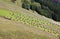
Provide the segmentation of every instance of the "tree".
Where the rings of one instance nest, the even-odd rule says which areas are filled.
[[[16,0],[10,0],[14,3],[15,3]]]
[[[41,6],[39,3],[35,2],[34,2],[32,3],[31,4],[30,9],[32,9],[34,11],[40,12]]]
[[[22,8],[24,8],[28,10],[30,9],[30,6],[31,2],[27,0],[22,0]]]

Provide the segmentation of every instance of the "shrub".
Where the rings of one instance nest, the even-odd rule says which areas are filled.
[[[39,3],[35,2],[34,2],[32,3],[31,4],[30,9],[34,10],[38,12],[39,12],[40,8],[41,10],[41,5]]]
[[[16,0],[10,0],[14,3],[15,3]]]
[[[24,8],[28,10],[30,9],[30,6],[31,2],[27,0],[22,0],[22,8]]]

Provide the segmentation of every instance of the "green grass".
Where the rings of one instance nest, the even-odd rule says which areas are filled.
[[[59,32],[57,32],[57,31],[53,29],[54,28],[56,27],[56,28],[60,29],[60,27],[56,26],[52,24],[47,21],[39,19],[40,18],[35,18],[25,15],[21,13],[13,12],[8,10],[2,9],[0,9],[0,16],[2,16],[6,18],[20,22],[28,25],[31,25],[42,30],[50,33],[56,36],[59,36]],[[51,29],[50,28],[50,26],[54,27]],[[47,26],[49,27],[46,27]]]
[[[12,12],[8,10],[2,9],[0,9],[0,16],[8,18],[10,18],[11,15],[9,15],[13,13]]]
[[[10,15],[10,11],[4,10],[5,9],[0,9],[0,16],[9,16]]]
[[[11,0],[1,0],[8,3],[11,3]]]

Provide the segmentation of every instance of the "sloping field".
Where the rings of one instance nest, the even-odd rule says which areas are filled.
[[[11,4],[5,4],[6,3],[0,2],[0,17],[2,17],[2,18],[0,18],[0,26],[1,28],[0,29],[1,32],[0,34],[1,34],[0,36],[1,36],[1,39],[7,38],[6,39],[10,39],[11,38],[11,39],[58,39],[60,34],[60,25],[55,24],[49,21],[49,20],[46,20],[46,19],[42,18],[42,16],[37,16],[37,14],[32,14],[32,12],[27,11],[27,10],[23,9],[20,7],[18,8],[18,6],[15,5],[11,5]],[[32,31],[33,29],[35,29],[34,34],[33,34],[33,31]],[[21,33],[22,37],[20,36],[20,33]],[[25,31],[25,29],[28,30],[28,31]],[[42,35],[42,36],[39,33],[40,32]],[[21,28],[21,27],[24,27],[24,28]],[[13,21],[15,21],[14,23]],[[28,29],[27,27],[29,27]],[[32,36],[32,34],[34,35]],[[19,38],[19,36],[21,37]],[[26,28],[25,25],[26,25]],[[30,29],[30,32],[29,29]],[[36,31],[37,28],[37,31]],[[20,30],[21,29],[21,31]],[[21,32],[21,31],[23,31]],[[27,32],[25,33],[25,32]],[[3,33],[5,33],[3,34]],[[12,35],[12,34],[14,34]],[[8,38],[8,37],[10,37]],[[14,6],[15,6],[15,7]],[[21,26],[21,27],[20,26]],[[11,29],[10,28],[11,28]],[[32,28],[33,28],[33,29]],[[24,29],[24,30],[23,30]],[[32,29],[32,30],[31,30]],[[29,32],[28,31],[29,31]],[[24,33],[23,33],[24,32]],[[31,33],[32,32],[32,33]],[[31,33],[31,34],[30,33]],[[6,36],[6,37],[5,37]],[[7,36],[8,36],[8,37]],[[17,37],[16,36],[17,36]],[[26,36],[26,37],[25,37]],[[15,38],[16,37],[16,38]],[[28,38],[27,38],[28,37]]]
[[[26,24],[32,26],[33,26],[40,29],[44,31],[46,31],[56,36],[59,36],[59,33],[52,29],[46,28],[43,24],[44,21],[40,19],[31,17],[29,16],[27,16],[21,13],[16,13],[8,10],[2,9],[0,9],[0,16],[6,19],[7,19],[15,21],[20,22],[24,24]],[[58,28],[58,27],[57,26],[57,28]]]
[[[54,36],[48,33],[41,30],[37,29],[33,27],[29,27],[29,25],[26,25],[19,22],[15,22],[10,20],[8,20],[4,18],[0,17],[0,39],[53,39],[53,36],[54,38],[54,39],[58,39],[54,37]]]

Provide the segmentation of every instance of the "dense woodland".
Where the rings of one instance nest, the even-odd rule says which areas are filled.
[[[24,8],[28,10],[30,9],[34,11],[38,12],[38,14],[40,14],[52,19],[57,20],[55,21],[60,21],[60,4],[57,2],[53,0],[21,0],[22,6],[22,8]],[[10,0],[14,3],[16,0]]]

